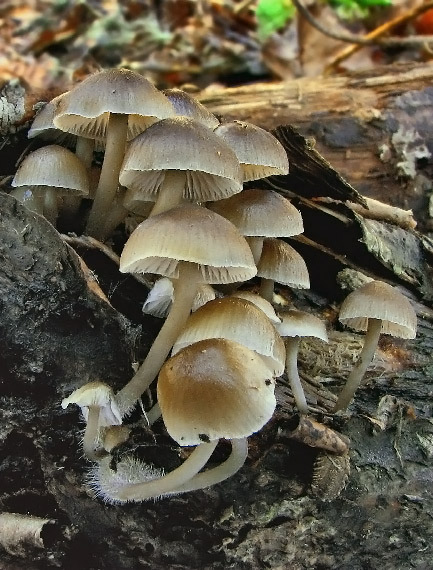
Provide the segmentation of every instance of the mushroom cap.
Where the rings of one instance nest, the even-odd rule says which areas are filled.
[[[242,175],[239,163],[233,150],[205,126],[190,118],[184,117],[172,117],[155,123],[133,141],[127,150],[119,179],[122,185],[140,192],[144,199],[155,200],[167,170],[185,171],[187,175],[183,197],[190,200],[203,202],[225,198],[242,190]]]
[[[244,177],[244,182],[267,177],[273,175],[284,175],[288,173],[289,169],[289,165],[286,151],[279,141],[270,133],[248,122],[236,121],[221,124],[215,129],[215,133],[222,138],[234,150],[243,169]]]
[[[273,190],[245,189],[240,193],[214,203],[209,208],[228,219],[238,228],[242,235],[248,236],[287,237],[300,234],[304,231],[302,216],[291,202]]]
[[[322,320],[311,314],[306,312],[292,309],[280,314],[281,320],[280,324],[275,325],[277,330],[282,337],[313,337],[318,338],[328,343],[328,337],[325,324]]]
[[[266,238],[263,243],[262,254],[257,269],[257,276],[271,280],[291,287],[303,289],[308,289],[310,285],[308,270],[304,260],[297,251],[284,241],[273,238]]]
[[[231,223],[217,214],[197,205],[189,204],[174,208],[143,221],[133,232],[125,245],[120,261],[120,272],[153,273],[174,278],[178,277],[178,261],[185,261],[198,264],[202,274],[204,283],[228,283],[247,280],[256,275],[256,268],[248,244]]]
[[[90,406],[96,406],[100,407],[99,424],[101,426],[120,425],[122,422],[122,418],[114,397],[114,393],[111,387],[104,383],[99,381],[95,381],[86,384],[73,392],[70,396],[62,400],[61,405],[64,410],[70,404],[77,404],[81,409],[82,413],[87,422],[88,414],[88,410]]]
[[[12,182],[12,186],[16,187],[23,186],[29,186],[43,190],[47,187],[52,187],[63,190],[63,194],[68,195],[87,195],[89,191],[89,182],[86,168],[76,155],[70,151],[58,145],[51,145],[40,148],[31,153],[23,160],[16,173]]]
[[[343,302],[340,310],[339,319],[342,323],[356,330],[367,330],[369,317],[382,320],[381,333],[401,338],[412,339],[416,336],[417,319],[415,311],[406,297],[393,287],[381,281],[371,281],[349,294]]]
[[[222,438],[241,438],[246,437],[259,430],[271,418],[275,408],[274,381],[268,367],[261,358],[252,351],[238,343],[224,339],[208,339],[188,346],[167,361],[160,371],[157,387],[158,399],[161,408],[162,416],[168,432],[180,445],[193,445]]]
[[[251,302],[264,312],[269,319],[273,323],[280,323],[281,320],[276,313],[271,303],[265,299],[261,295],[248,291],[243,290],[239,290],[229,295],[232,297],[241,298]]]
[[[209,128],[214,129],[220,124],[218,119],[201,103],[192,96],[179,88],[171,88],[162,91],[163,93],[171,103],[174,109],[176,115],[181,116],[189,117]]]
[[[279,376],[284,373],[285,363],[285,348],[282,339],[264,312],[251,302],[244,299],[233,297],[226,297],[222,299],[216,299],[205,304],[189,317],[183,329],[173,347],[172,354],[176,354],[183,348],[198,341],[211,338],[223,338],[237,342],[259,354],[265,361],[272,372],[272,376]]]
[[[157,120],[174,115],[174,110],[170,102],[144,77],[132,71],[125,69],[111,69],[102,71],[88,77],[69,92],[58,102],[54,122],[55,127],[80,136],[97,139],[105,139],[108,122],[110,113],[129,114],[128,127],[128,139],[132,139]]]

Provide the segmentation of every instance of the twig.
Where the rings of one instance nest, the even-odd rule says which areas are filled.
[[[355,44],[363,46],[379,45],[383,47],[396,47],[401,46],[427,44],[433,41],[433,36],[410,36],[402,38],[398,37],[385,38],[380,37],[391,28],[382,26],[377,30],[381,30],[375,34],[371,33],[364,36],[355,35],[346,33],[340,33],[330,30],[321,24],[302,3],[301,0],[292,0],[294,5],[302,16],[315,28],[323,34],[334,39],[349,43]],[[433,7],[433,2],[429,2],[413,12],[412,18]]]

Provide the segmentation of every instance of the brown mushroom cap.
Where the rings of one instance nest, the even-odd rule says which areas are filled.
[[[163,93],[171,103],[174,109],[176,115],[181,116],[189,117],[211,129],[216,128],[219,124],[219,120],[202,104],[189,94],[178,88],[171,88],[169,89],[163,90]]]
[[[25,186],[31,186],[39,189],[43,191],[46,187],[60,189],[64,195],[88,195],[89,187],[87,172],[84,166],[74,153],[58,145],[50,145],[41,148],[29,154],[22,162],[16,173],[12,182],[12,186],[16,187]]]
[[[223,338],[237,342],[254,351],[265,359],[274,376],[279,376],[283,373],[285,364],[285,351],[284,344],[280,336],[264,312],[251,302],[244,299],[233,297],[226,297],[222,299],[216,299],[205,304],[189,317],[173,348],[173,355],[186,346],[201,340],[211,338]]]
[[[240,193],[214,203],[209,207],[214,211],[230,220],[244,236],[287,237],[300,234],[304,231],[302,217],[299,211],[285,198],[276,192],[270,190],[252,189],[245,189]]]
[[[224,218],[200,206],[190,204],[177,207],[147,219],[136,228],[128,240],[121,255],[120,272],[154,273],[177,279],[179,260],[198,264],[205,283],[228,283],[247,280],[254,276],[256,271],[251,252],[245,240],[233,225]]]
[[[131,143],[126,153],[120,176],[120,183],[128,188],[136,190],[147,200],[155,200],[167,171],[183,171],[187,174],[183,197],[190,200],[199,201],[219,200],[242,190],[241,171],[236,155],[224,142],[205,126],[187,117],[173,117],[158,122],[150,127]]]
[[[313,337],[318,338],[328,343],[328,336],[324,322],[312,314],[303,311],[293,310],[289,310],[279,314],[281,318],[281,323],[275,325],[279,333],[283,337]]]
[[[304,260],[298,252],[284,241],[272,238],[268,238],[264,240],[262,253],[258,267],[257,276],[277,282],[291,287],[303,289],[308,289],[310,285],[308,270]]]
[[[54,125],[62,130],[84,137],[98,139],[105,139],[107,126],[110,113],[130,115],[128,123],[128,139],[132,139],[150,125],[159,119],[172,116],[174,112],[172,105],[146,78],[132,71],[125,69],[112,69],[99,72],[85,79],[57,102],[57,108],[54,120]]]
[[[244,175],[244,181],[254,180],[267,177],[273,175],[283,175],[288,173],[289,164],[286,151],[279,141],[270,133],[252,124],[240,121],[235,121],[222,124],[215,129],[215,133],[223,139],[234,150],[243,169]]]
[[[368,324],[368,319],[377,319],[382,320],[381,333],[401,338],[410,339],[415,338],[417,323],[416,313],[407,298],[396,289],[386,283],[379,281],[372,281],[351,292],[343,302],[340,310],[339,319],[342,323],[356,330],[367,330]]]
[[[238,290],[231,294],[230,296],[244,299],[252,303],[265,313],[269,320],[273,323],[280,323],[281,320],[276,313],[271,303],[258,294],[250,291]]]
[[[222,339],[210,339],[198,342],[185,348],[165,363],[159,375],[157,391],[163,418],[168,432],[180,445],[193,445],[222,438],[241,438],[246,437],[259,430],[271,417],[275,408],[274,381],[266,365],[261,358],[252,351],[238,343]]]

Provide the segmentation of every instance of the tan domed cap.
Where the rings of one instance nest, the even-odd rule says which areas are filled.
[[[89,191],[89,183],[86,169],[82,163],[74,153],[58,145],[50,145],[41,148],[29,154],[22,162],[16,173],[12,183],[13,187],[30,186],[43,190],[47,187],[61,189],[65,195],[86,195]]]
[[[261,128],[249,123],[240,121],[235,121],[219,125],[215,130],[216,134],[225,140],[226,143],[234,150],[243,169],[244,175],[244,181],[254,180],[267,177],[273,175],[284,175],[288,173],[289,169],[289,165],[286,151],[279,141],[270,133]]]
[[[183,197],[195,201],[206,201],[223,199],[242,190],[241,171],[236,155],[224,142],[205,126],[187,117],[173,117],[154,124],[133,141],[127,150],[119,179],[121,184],[132,189],[139,190],[145,199],[155,200],[167,170],[186,171],[187,177]]]
[[[160,405],[163,419],[168,432],[180,445],[197,445],[203,442],[224,438],[230,439],[246,437],[259,430],[271,418],[275,408],[274,381],[266,365],[261,358],[252,351],[238,343],[222,339],[210,339],[196,343],[185,348],[165,363],[160,372],[157,387],[158,401]]]
[[[415,338],[417,323],[416,313],[407,298],[396,289],[386,283],[379,281],[372,281],[351,292],[343,302],[340,310],[339,319],[342,323],[356,330],[367,330],[369,318],[382,320],[381,333],[401,338],[410,339]]]
[[[219,120],[201,103],[192,96],[179,88],[171,88],[162,91],[163,93],[171,103],[174,109],[176,115],[189,117],[211,129],[216,128],[219,124]]]
[[[255,305],[261,310],[262,310],[272,323],[280,323],[281,320],[276,313],[271,303],[265,299],[261,295],[248,291],[242,290],[238,290],[229,296],[234,297],[241,298],[253,303]]]
[[[313,337],[318,338],[328,343],[328,336],[324,322],[312,314],[303,311],[293,310],[289,310],[283,313],[280,313],[281,320],[280,324],[275,325],[277,330],[282,337]]]
[[[173,347],[173,355],[183,348],[200,340],[211,338],[223,338],[237,342],[249,348],[264,358],[273,376],[279,376],[284,372],[285,362],[285,349],[283,341],[270,321],[262,311],[252,303],[244,299],[233,297],[228,297],[221,299],[216,299],[207,303],[190,316],[184,328]]]
[[[245,189],[240,193],[214,203],[209,208],[231,221],[244,236],[287,237],[300,234],[304,231],[302,216],[298,210],[285,198],[273,190]]]
[[[178,276],[177,264],[180,260],[198,264],[205,283],[228,283],[248,280],[257,273],[249,246],[235,227],[223,217],[197,205],[188,204],[177,207],[149,218],[141,223],[132,233],[125,246],[120,259],[120,272],[154,273],[174,278]]]
[[[57,110],[54,119],[54,125],[62,130],[87,138],[102,139],[106,138],[106,130],[110,113],[130,115],[128,123],[128,139],[132,139],[155,121],[173,115],[174,111],[170,102],[144,77],[132,71],[125,69],[112,69],[99,72],[87,78],[64,96],[57,104]]]
[[[277,282],[291,287],[303,289],[308,289],[310,285],[308,270],[304,260],[298,252],[284,241],[272,238],[268,238],[264,240],[262,254],[257,269],[257,276]]]

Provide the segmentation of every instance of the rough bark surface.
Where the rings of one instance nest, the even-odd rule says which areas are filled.
[[[77,386],[98,377],[118,387],[130,376],[132,363],[143,356],[139,340],[147,346],[156,329],[154,322],[140,316],[140,302],[147,292],[143,286],[131,285],[104,261],[90,258],[111,305],[92,290],[77,256],[48,222],[26,210],[8,195],[0,195],[0,301],[3,315],[0,324],[0,511],[29,515],[51,521],[38,543],[4,547],[0,557],[1,570],[59,568],[92,570],[173,569],[245,570],[266,569],[430,569],[433,552],[433,449],[432,398],[433,388],[431,284],[431,243],[426,236],[382,222],[371,223],[338,204],[326,209],[309,199],[315,195],[310,183],[307,196],[295,199],[303,207],[308,242],[294,242],[306,259],[312,276],[312,292],[294,295],[298,308],[310,308],[326,319],[333,333],[330,348],[306,343],[301,351],[301,372],[315,419],[350,437],[350,474],[347,457],[338,459],[293,439],[293,401],[283,378],[278,386],[278,410],[270,423],[250,440],[250,453],[245,467],[233,478],[210,489],[155,502],[117,506],[106,505],[94,496],[85,481],[91,465],[83,458],[80,445],[82,423],[76,410],[61,410],[60,400]],[[329,414],[333,400],[331,392],[343,381],[360,346],[359,337],[341,330],[336,321],[336,308],[344,294],[338,272],[348,266],[401,286],[413,301],[419,315],[419,332],[415,341],[382,340],[379,353],[349,415],[334,418]],[[306,118],[316,111],[317,128],[327,123],[322,94],[301,90],[296,86],[267,87],[228,93],[225,102],[213,100],[212,108],[234,118],[250,120],[265,127],[275,127],[287,121],[301,127],[300,108],[292,108],[296,99]],[[431,68],[422,67],[424,75],[407,75],[400,81],[379,77],[342,78],[334,89],[334,109],[343,97],[338,116],[353,123],[352,111],[378,106],[378,102],[403,97],[404,90],[424,92]],[[140,410],[131,419],[132,435],[126,447],[121,450],[170,470],[184,457],[158,423],[151,433]],[[402,193],[407,179],[395,179],[395,170],[385,176]],[[341,145],[333,156],[322,152],[338,171],[341,165],[333,159],[347,152]],[[220,462],[228,453],[228,446],[218,446],[214,462]],[[429,172],[433,163],[427,157],[415,166]],[[376,138],[366,154],[365,173],[376,146]],[[269,89],[280,97],[269,106]],[[349,180],[357,190],[363,190],[350,175]],[[418,256],[405,254],[409,245]],[[382,138],[392,133],[379,128]],[[256,102],[248,106],[248,96]],[[413,117],[421,108],[414,106]]]

